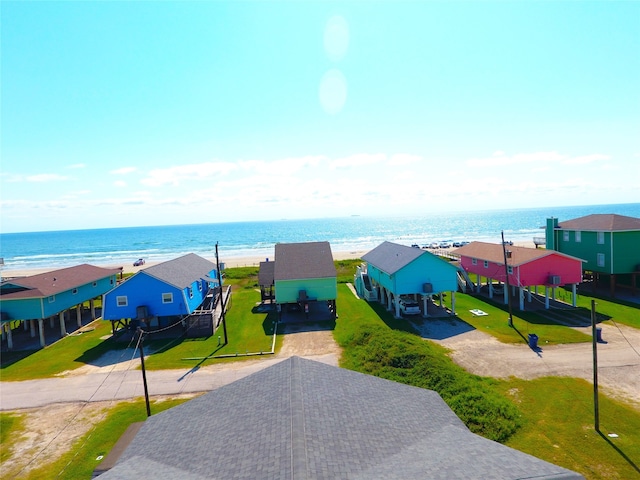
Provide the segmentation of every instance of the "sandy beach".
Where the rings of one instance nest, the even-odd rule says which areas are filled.
[[[268,257],[258,256],[228,257],[221,256],[220,262],[225,264],[225,268],[232,268],[250,266],[258,266],[260,262],[265,261]],[[2,279],[9,278],[21,277],[45,273],[49,271],[57,270],[58,268],[53,267],[51,268],[31,269],[19,270],[6,270],[2,271]],[[106,268],[122,268],[123,273],[135,273],[140,270],[157,264],[162,262],[147,262],[144,266],[136,267],[131,263],[123,265],[95,265]],[[335,261],[343,260],[360,258],[370,250],[362,250],[360,251],[338,251],[332,252]],[[534,242],[514,242],[514,245],[524,247],[535,248]],[[446,252],[454,249],[440,249],[436,251],[432,251],[432,253]],[[215,263],[215,258],[206,258],[209,260]],[[273,261],[273,256],[268,258]]]
[[[220,263],[224,263],[225,268],[230,268],[250,266],[258,266],[260,262],[265,261],[268,257],[258,256],[246,256],[242,257],[220,257]],[[49,268],[14,270],[2,270],[2,279],[9,278],[22,277],[40,274],[59,269],[60,268]],[[163,262],[147,262],[145,265],[137,267],[131,263],[124,265],[95,265],[106,268],[122,268],[123,273],[135,273],[140,270]],[[333,252],[333,260],[358,259],[368,251],[352,251],[350,252]],[[215,263],[215,258],[206,258],[209,260]],[[273,257],[269,257],[269,260],[273,261]]]

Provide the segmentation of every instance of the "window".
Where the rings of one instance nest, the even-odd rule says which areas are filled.
[[[114,284],[114,280],[112,277],[110,280],[110,284],[113,285]]]
[[[489,267],[489,263],[486,259],[484,262],[484,268],[488,268]]]
[[[53,295],[48,297],[48,302],[51,303],[55,302],[55,295]]]
[[[117,296],[116,298],[116,302],[118,307],[124,307],[128,306],[128,297],[126,296]]]
[[[563,234],[563,240],[566,242],[570,241],[569,240],[569,231],[564,231]]]
[[[95,287],[97,287],[97,282],[93,282],[92,286]]]
[[[597,232],[597,243],[600,244],[604,244],[604,232]]]
[[[472,265],[477,265],[477,260],[476,258],[472,258]]]
[[[188,289],[189,298],[193,298],[193,290],[190,286]]]
[[[77,288],[73,288],[72,290],[72,294],[74,295],[78,293],[78,289]]]
[[[162,303],[164,304],[173,303],[173,294],[171,293],[163,293],[162,296]]]
[[[581,242],[581,231],[575,231],[575,240],[577,243]]]
[[[202,283],[200,282],[198,282],[198,290],[201,291],[202,291]]]
[[[600,267],[604,267],[605,265],[605,254],[601,253],[598,253],[597,256],[597,266]]]
[[[513,274],[513,266],[508,266],[507,268],[508,274]]]

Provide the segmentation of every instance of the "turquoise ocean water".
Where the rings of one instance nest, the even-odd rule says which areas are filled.
[[[0,255],[4,260],[4,271],[63,267],[86,263],[101,266],[120,266],[129,264],[141,256],[151,262],[168,260],[190,252],[214,259],[216,241],[219,245],[220,261],[242,257],[256,256],[273,258],[275,243],[282,242],[330,241],[333,252],[353,252],[370,250],[385,240],[407,245],[416,244],[423,245],[433,241],[456,240],[500,242],[501,230],[507,239],[515,242],[532,241],[533,236],[544,236],[543,226],[548,217],[556,217],[563,221],[594,213],[612,213],[640,218],[640,203],[629,204],[584,206],[443,213],[406,217],[370,217],[360,216],[339,218],[162,226],[0,234]]]

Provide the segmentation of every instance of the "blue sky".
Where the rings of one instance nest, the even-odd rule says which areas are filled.
[[[12,2],[1,1],[2,130],[0,184],[1,232],[8,232],[355,215],[402,215],[459,210],[640,202],[640,1],[567,1],[257,2],[193,1]]]

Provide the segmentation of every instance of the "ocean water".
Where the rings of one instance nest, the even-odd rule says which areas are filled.
[[[479,240],[499,243],[503,230],[506,240],[517,242],[528,241],[544,235],[543,227],[548,217],[556,217],[563,221],[594,213],[612,213],[640,218],[640,203],[630,204],[499,210],[426,214],[421,216],[393,217],[372,217],[358,216],[339,218],[161,226],[0,234],[0,255],[4,260],[3,271],[65,267],[85,263],[101,266],[120,266],[129,264],[141,257],[152,262],[168,260],[187,253],[195,253],[206,258],[215,258],[215,243],[219,243],[220,262],[234,258],[254,256],[273,258],[275,243],[318,241],[329,241],[333,252],[368,251],[386,240],[407,245],[416,244],[422,245],[437,241]]]

